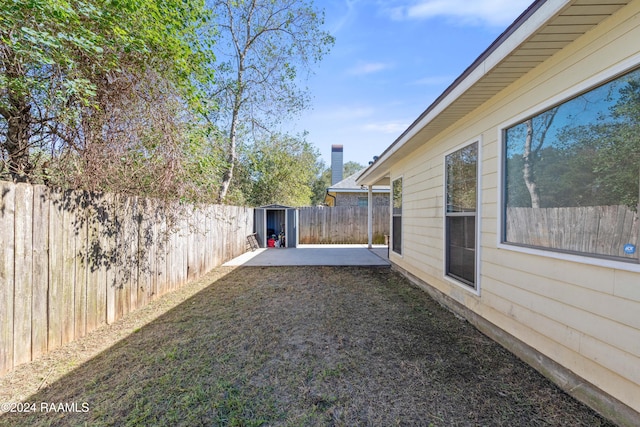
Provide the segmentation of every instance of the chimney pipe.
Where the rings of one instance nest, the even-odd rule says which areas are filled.
[[[331,186],[343,180],[343,145],[332,145],[331,160]]]

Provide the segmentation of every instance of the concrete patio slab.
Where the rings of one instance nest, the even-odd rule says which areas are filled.
[[[366,244],[358,244],[354,245],[300,245],[296,248],[263,248],[248,252],[224,264],[224,266],[340,266],[371,266],[382,267],[391,265],[388,259],[388,248],[384,245],[374,245],[372,249],[368,249]]]

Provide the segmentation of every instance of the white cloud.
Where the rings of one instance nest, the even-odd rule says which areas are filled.
[[[415,19],[427,19],[439,17],[449,18],[462,25],[472,24],[477,25],[506,26],[512,22],[531,4],[533,0],[416,0],[407,5],[393,7],[389,13],[392,18],[400,20]]]
[[[386,69],[391,68],[391,64],[379,62],[372,62],[366,63],[362,62],[353,67],[348,70],[348,73],[352,75],[362,75],[375,73]]]

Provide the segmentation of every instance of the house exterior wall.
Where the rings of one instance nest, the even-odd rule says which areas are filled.
[[[634,1],[614,15],[501,92],[470,114],[392,166],[390,179],[403,179],[402,234],[402,256],[390,250],[390,259],[398,269],[438,291],[446,301],[460,305],[471,314],[487,321],[566,368],[631,409],[640,413],[640,265],[524,248],[500,244],[501,130],[611,78],[624,71],[640,66],[640,1]],[[479,164],[478,249],[479,274],[477,292],[446,277],[444,273],[444,250],[445,154],[475,141],[479,142]]]

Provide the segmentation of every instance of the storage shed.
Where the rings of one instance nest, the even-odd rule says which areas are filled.
[[[298,211],[296,208],[274,204],[255,208],[254,226],[259,245],[263,248],[270,247],[286,247],[290,248],[297,247],[298,243]]]

